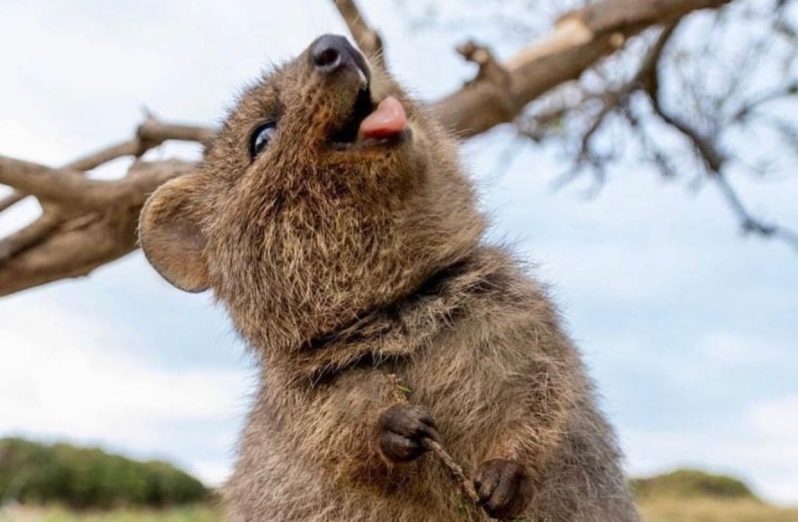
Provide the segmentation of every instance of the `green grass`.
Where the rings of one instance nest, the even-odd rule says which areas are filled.
[[[222,518],[218,509],[204,506],[198,506],[160,510],[126,509],[120,509],[109,511],[91,511],[79,512],[60,507],[36,508],[22,507],[12,508],[0,513],[0,522],[221,522]]]
[[[768,505],[757,498],[745,483],[733,477],[696,470],[683,469],[651,477],[632,480],[630,484],[645,522],[798,522],[798,509],[782,509]]]
[[[639,506],[645,522],[798,522],[798,509],[783,509],[772,507],[751,499],[674,499],[654,499],[641,502]],[[39,508],[16,508],[5,513],[0,512],[0,522],[222,522],[221,512],[215,508],[199,506],[186,508],[177,508],[157,511],[150,510],[121,509],[104,512],[75,512],[61,507]]]
[[[759,500],[744,483],[731,477],[690,470],[681,470],[653,477],[631,481],[644,522],[798,522],[798,509],[788,509],[773,507]],[[192,507],[172,508],[159,510],[136,508],[121,508],[108,511],[74,510],[57,506],[45,507],[19,506],[0,511],[0,522],[222,522],[221,511],[210,504],[197,504]]]
[[[680,469],[672,472],[645,478],[639,478],[630,480],[630,486],[637,500],[643,500],[665,498],[677,498],[681,499],[694,498],[737,499],[757,500],[755,496],[745,483],[733,477],[690,469]]]
[[[44,444],[18,438],[0,439],[0,503],[14,500],[27,504],[62,504],[81,509],[102,509],[120,506],[133,506],[157,508],[190,505],[205,501],[208,497],[208,490],[200,481],[170,464],[159,461],[137,461],[96,448],[77,447],[69,444]]]
[[[710,498],[704,499],[696,498],[688,499],[662,498],[645,501],[640,503],[640,510],[643,515],[645,522],[798,522],[798,509],[784,509],[773,507],[751,499],[724,499]]]

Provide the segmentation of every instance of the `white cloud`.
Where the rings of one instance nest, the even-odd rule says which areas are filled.
[[[648,410],[647,416],[628,419],[621,433],[632,474],[651,474],[678,467],[693,467],[729,473],[743,478],[767,499],[784,504],[795,504],[798,486],[798,396],[782,390],[790,384],[767,379],[776,367],[788,373],[794,364],[794,356],[789,348],[765,339],[731,332],[706,332],[682,353],[647,350],[628,342],[617,344],[620,356],[628,363],[628,371],[648,377],[644,387],[636,381],[633,392],[639,395],[633,402],[637,408]],[[628,399],[617,390],[631,392],[624,385],[609,382],[620,400]],[[770,385],[760,391],[763,382]]]
[[[750,419],[757,432],[766,437],[780,439],[791,442],[794,454],[798,459],[798,394],[764,402],[754,407],[750,414]],[[794,469],[798,470],[798,461]]]
[[[764,496],[767,500],[786,505],[794,505],[798,488],[798,476],[794,473],[798,466],[798,430],[794,420],[789,431],[778,433],[773,430],[779,426],[770,418],[758,419],[759,413],[755,411],[750,414],[742,414],[733,429],[720,426],[699,432],[675,428],[664,430],[626,429],[622,435],[629,463],[629,472],[633,475],[648,475],[680,467],[694,467],[741,477],[753,487],[756,493]],[[779,410],[779,414],[797,416],[794,402]]]
[[[795,497],[798,490],[798,422],[798,394],[766,401],[753,407],[747,416],[747,420],[751,425],[754,437],[748,447],[754,454],[751,461],[767,468],[766,473],[773,477],[768,483],[768,492],[776,498],[785,502],[795,502]]]
[[[3,310],[3,327],[0,336],[4,361],[0,368],[0,434],[22,433],[48,438],[63,438],[100,444],[141,454],[161,455],[170,454],[185,462],[210,482],[219,482],[230,467],[229,459],[193,464],[191,454],[182,454],[179,445],[169,439],[168,433],[185,431],[186,427],[199,425],[213,428],[206,433],[196,431],[194,445],[210,442],[229,445],[217,449],[218,454],[226,457],[232,444],[232,436],[244,412],[247,391],[253,386],[249,372],[204,370],[178,371],[149,367],[130,355],[119,344],[124,335],[84,316],[73,315],[67,310],[41,305]],[[222,440],[205,440],[220,429],[223,433]]]

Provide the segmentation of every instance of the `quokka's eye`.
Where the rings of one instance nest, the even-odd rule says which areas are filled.
[[[255,129],[251,136],[250,143],[250,153],[252,158],[254,158],[268,146],[276,131],[276,122],[270,122],[261,125]]]

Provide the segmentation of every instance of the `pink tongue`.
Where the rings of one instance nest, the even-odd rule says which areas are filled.
[[[407,126],[407,117],[404,109],[401,103],[393,96],[389,96],[378,104],[376,110],[363,120],[360,125],[359,132],[360,137],[367,139],[370,138],[383,138],[392,136],[401,133]]]

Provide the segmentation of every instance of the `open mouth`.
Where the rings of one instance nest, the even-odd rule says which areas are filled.
[[[331,134],[330,141],[333,149],[340,150],[396,144],[402,142],[408,137],[410,132],[406,113],[400,101],[393,96],[389,96],[375,104],[372,100],[371,92],[367,84],[359,90],[350,114],[340,127]]]

